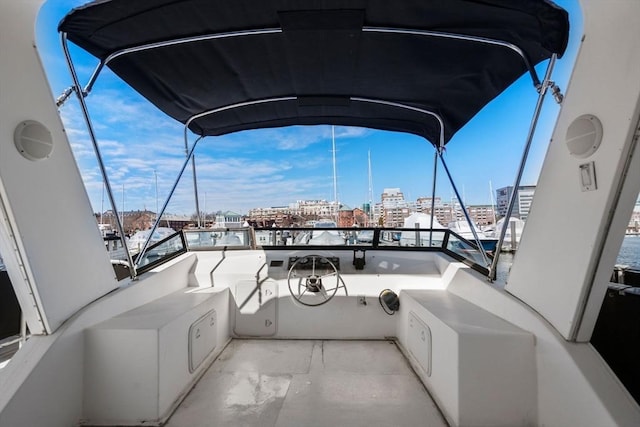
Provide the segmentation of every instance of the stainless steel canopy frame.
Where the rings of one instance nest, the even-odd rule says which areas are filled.
[[[64,91],[57,101],[58,106],[63,105],[73,91],[77,94],[106,188],[116,219],[118,230],[125,245],[123,225],[118,215],[113,194],[84,98],[90,93],[102,69],[111,61],[121,56],[149,50],[201,41],[258,35],[283,33],[282,28],[264,28],[202,35],[168,40],[131,47],[112,53],[99,63],[83,90],[80,84],[69,52],[66,32],[61,32],[62,45],[72,78],[73,86]],[[521,58],[533,81],[543,97],[548,87],[552,86],[555,94],[558,90],[550,81],[549,76],[557,55],[554,54],[543,83],[541,84],[534,68],[522,50],[514,44],[501,40],[444,32],[396,28],[370,27],[363,27],[362,32],[368,32],[417,35],[427,37],[437,37],[503,47],[512,51]],[[349,97],[352,102],[363,102],[389,106],[421,113],[437,120],[440,129],[438,142],[430,141],[437,149],[434,164],[434,175],[432,205],[432,226],[435,195],[435,183],[437,172],[437,157],[440,157],[459,200],[461,200],[450,175],[442,154],[445,143],[443,119],[435,112],[388,100],[359,97]],[[252,105],[290,100],[297,100],[299,96],[284,96],[243,102],[221,107],[195,114],[185,122],[184,138],[187,157],[180,173],[162,209],[164,211],[190,158],[193,159],[193,153],[197,144],[203,137],[202,135],[197,139],[189,151],[187,132],[190,124],[198,118],[236,108]],[[467,212],[463,205],[464,212],[484,258],[488,265],[487,257],[480,243]],[[138,257],[138,261],[142,259],[152,235],[160,221],[161,214],[159,214],[151,233]],[[200,224],[195,167],[195,161],[193,161],[195,201],[199,224]],[[534,122],[530,131],[523,158],[525,162],[535,127]],[[131,277],[136,278],[136,265],[127,251]],[[499,247],[490,270],[490,278],[495,275],[495,266],[499,252]],[[516,180],[518,185],[525,165],[521,163],[520,171]],[[540,104],[536,107],[535,122],[539,114]],[[504,237],[506,227],[501,234],[500,245]],[[513,200],[510,200],[510,212],[513,207]]]
[[[68,47],[67,37],[66,33],[61,33],[61,42],[67,64],[72,78],[74,90],[78,98],[87,128],[94,150],[102,176],[106,191],[116,220],[116,224],[120,238],[124,248],[127,248],[126,253],[130,269],[130,277],[135,278],[136,274],[134,261],[128,249],[125,237],[123,225],[116,206],[115,200],[104,162],[103,161],[97,139],[85,100],[85,96],[81,88],[75,67],[72,61]]]
[[[437,176],[438,152],[444,148],[442,147],[437,147],[434,156],[433,177],[432,188],[431,211],[430,223],[429,242],[429,246],[432,246],[433,227],[435,212],[435,199]]]
[[[162,208],[158,214],[157,212],[156,220],[150,231],[149,235],[137,257],[135,266],[138,267],[140,262],[143,258],[150,244],[151,238],[159,225],[162,217],[172,197],[189,162],[189,160],[194,158],[193,154],[198,143],[204,137],[198,137],[194,142],[190,150],[187,150],[186,158],[180,171],[171,189],[167,198],[164,203]],[[185,125],[184,139],[185,147],[188,147],[188,135]],[[193,163],[194,167],[195,169],[195,163]]]
[[[114,52],[98,64],[83,91],[84,97],[90,93],[102,69],[113,60],[125,55],[160,48],[203,41],[256,35],[275,34],[283,33],[283,28],[266,28],[258,29],[209,34],[163,41],[136,46]],[[514,44],[501,40],[480,37],[453,33],[412,29],[373,27],[363,27],[361,32],[417,35],[428,37],[434,37],[450,39],[503,47],[511,50],[521,58],[531,76],[535,86],[540,84],[536,71],[522,50]],[[58,99],[58,106],[62,105],[74,89],[69,87]]]
[[[562,100],[562,95],[559,89],[551,79],[552,72],[558,55],[553,54],[549,61],[543,82],[537,87],[539,94],[531,121],[520,164],[513,185],[513,190],[509,199],[509,203],[497,245],[495,254],[489,270],[489,281],[495,281],[497,265],[509,222],[514,206],[518,189],[520,185],[529,152],[533,139],[542,107],[547,91],[551,89],[555,99],[559,104]],[[512,240],[516,237],[512,235]]]
[[[466,220],[469,225],[475,241],[482,256],[482,257],[486,267],[490,265],[488,257],[485,250],[481,243],[476,230],[474,226],[472,221],[455,184],[449,170],[443,157],[443,150],[439,148],[436,152],[438,157],[439,157],[447,175],[454,191],[457,199],[461,203],[462,210]],[[433,220],[433,214],[432,217]]]
[[[535,86],[540,84],[535,68],[531,64],[529,60],[521,49],[517,46],[511,43],[500,40],[474,36],[453,33],[434,31],[392,28],[370,27],[363,27],[363,32],[402,34],[417,35],[428,37],[434,37],[450,39],[503,47],[511,50],[517,54],[522,60],[531,76]]]

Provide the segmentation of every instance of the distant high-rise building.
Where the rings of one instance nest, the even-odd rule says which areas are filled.
[[[417,212],[430,213],[432,205],[432,199],[433,201],[433,205],[436,210],[442,206],[442,200],[440,197],[436,197],[433,199],[430,197],[418,197],[416,201],[416,206]]]
[[[516,200],[514,206],[513,211],[511,216],[525,220],[527,219],[536,187],[531,185],[529,186],[519,186],[516,195]],[[502,217],[506,215],[510,198],[513,191],[513,186],[496,189],[496,194],[497,214]]]
[[[494,209],[492,205],[471,205],[466,208],[472,220],[477,226],[483,227],[494,223]]]
[[[381,200],[382,204],[385,208],[389,207],[390,208],[396,207],[400,204],[404,203],[405,199],[403,194],[400,188],[385,188],[381,196]]]
[[[405,201],[403,192],[398,188],[385,188],[381,196],[381,202],[383,209],[383,216],[384,220],[382,225],[386,227],[401,227],[404,223],[404,218],[410,215],[411,211],[415,209],[415,203]]]

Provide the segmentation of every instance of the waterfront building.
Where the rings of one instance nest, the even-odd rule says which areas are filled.
[[[339,227],[349,227],[353,226],[355,222],[353,209],[346,205],[342,205],[339,210],[337,225]]]
[[[441,197],[436,197],[434,205],[434,216],[438,222],[445,225],[451,222],[458,221],[466,221],[461,204],[455,198],[449,203],[443,203]],[[495,212],[493,205],[470,205],[465,208],[473,222],[482,227],[494,223]],[[431,214],[431,197],[419,197],[416,202],[417,212]]]
[[[315,200],[297,201],[298,210],[292,213],[298,214],[306,218],[318,219],[327,218],[336,218],[339,210],[339,204],[337,201]]]
[[[277,206],[279,207],[256,208],[250,210],[245,220],[251,225],[259,227],[270,227],[274,225],[282,227],[283,226],[291,226],[299,223],[295,220],[299,217],[294,212],[298,211],[294,208],[283,206]]]
[[[432,197],[418,197],[416,201],[417,212],[427,213],[431,210],[432,202]],[[434,202],[434,206],[437,207],[442,206],[442,199],[439,197],[435,197]]]
[[[511,217],[512,216],[526,221],[528,216],[535,191],[536,186],[532,185],[520,186],[516,194],[516,200]],[[507,212],[509,200],[513,191],[513,186],[509,186],[507,187],[503,187],[496,190],[496,195],[497,213],[500,217],[504,217]]]
[[[131,211],[118,212],[122,219],[123,227],[125,233],[129,234],[139,230],[145,230],[152,227],[156,220],[157,213],[147,210],[137,210]],[[195,222],[191,216],[183,215],[168,214],[163,214],[161,226],[172,228],[175,230],[179,230]],[[115,218],[112,210],[108,210],[96,218],[104,224],[109,224],[112,230],[115,229]]]
[[[638,201],[635,206],[632,212],[629,223],[627,227],[627,234],[636,234],[640,233],[640,201]]]
[[[380,202],[373,204],[373,217],[372,226],[382,226],[383,224],[384,209],[381,203]]]
[[[481,227],[484,227],[494,223],[495,217],[496,214],[492,205],[469,205],[467,209],[472,220],[475,224]]]
[[[400,188],[385,188],[382,193],[381,198],[382,205],[386,208],[392,208],[404,203],[405,199],[404,200],[404,195]]]
[[[253,208],[249,210],[248,216],[252,218],[270,217],[279,214],[285,214],[290,213],[291,208],[283,206],[276,207],[265,207]]]
[[[241,227],[243,223],[242,215],[231,211],[224,212],[220,211],[216,213],[215,222],[215,228],[234,228]]]
[[[326,218],[337,219],[340,204],[336,201],[316,200],[299,200],[286,206],[279,206],[263,208],[254,208],[250,210],[247,216],[247,221],[251,224],[258,226],[290,226],[296,224],[302,226],[307,221],[311,221]]]
[[[368,212],[363,209],[355,208],[353,210],[353,214],[354,224],[358,226],[368,227],[376,225],[372,222]]]
[[[404,219],[414,212],[431,214],[431,197],[420,197],[415,201],[406,200],[400,188],[385,188],[381,196],[380,201],[371,205],[365,203],[362,209],[358,208],[353,209],[347,206],[324,200],[299,200],[289,205],[265,208],[254,208],[250,210],[246,220],[251,224],[260,227],[269,227],[275,225],[281,227],[297,224],[303,226],[307,222],[322,219],[334,219],[340,227],[365,226],[403,227]],[[435,197],[434,215],[439,223],[444,224],[465,219],[460,203],[455,198],[449,203],[444,203],[440,197]],[[490,205],[474,205],[467,207],[471,219],[481,227],[494,223],[494,208]]]
[[[396,207],[384,208],[384,227],[404,227],[404,219],[412,213],[410,208],[403,206],[394,206]]]
[[[381,202],[383,210],[383,220],[381,225],[388,227],[402,227],[405,219],[411,212],[412,208],[415,209],[415,205],[405,201],[403,192],[398,188],[385,188],[381,196]]]

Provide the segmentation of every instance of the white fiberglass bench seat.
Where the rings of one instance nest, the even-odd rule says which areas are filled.
[[[398,337],[408,354],[411,362],[452,425],[459,426],[495,426],[536,425],[536,390],[535,339],[532,334],[449,292],[437,290],[403,290],[400,294],[401,307]]]
[[[89,425],[160,425],[216,354],[220,352],[228,340],[228,290],[185,288],[100,323],[88,329],[85,336],[85,387],[84,417]]]

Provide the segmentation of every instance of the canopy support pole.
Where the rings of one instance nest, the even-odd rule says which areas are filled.
[[[192,166],[193,182],[195,202],[196,213],[197,227],[201,229],[201,218],[199,204],[198,188],[197,184],[196,165],[195,157],[193,154],[191,157]],[[185,140],[185,152],[188,158],[190,155],[186,137]]]
[[[105,63],[104,61],[101,61],[94,70],[90,78],[88,83],[82,91],[82,96],[86,97],[91,91],[100,73],[104,67]],[[56,100],[56,106],[61,107],[65,103],[68,98],[74,91],[75,86],[69,86]]]
[[[488,279],[493,282],[496,278],[496,269],[509,222],[515,203],[516,197],[520,184],[526,163],[531,144],[537,127],[537,123],[540,115],[545,96],[550,87],[558,103],[563,99],[558,97],[559,90],[553,81],[551,81],[551,76],[557,57],[554,53],[550,59],[542,84],[537,87],[539,94],[531,122],[526,142],[523,151],[521,160],[517,174],[513,184],[513,190],[510,196],[507,210],[503,224],[492,263],[489,269]],[[514,235],[511,239],[515,239]]]
[[[162,217],[166,209],[189,162],[199,141],[203,139],[201,135],[193,144],[192,148],[187,153],[185,160],[171,189],[162,207],[161,211],[157,215],[156,219],[141,251],[140,251],[136,260],[136,266],[143,258],[150,244],[151,238],[159,225]],[[185,137],[185,145],[188,146],[187,135],[187,128],[185,125],[184,139]]]
[[[91,120],[85,100],[85,97],[69,52],[66,32],[61,32],[61,39],[63,50],[67,64],[69,68],[73,83],[73,86],[79,101],[84,119],[87,126],[88,133],[94,149],[105,187],[116,221],[116,225],[124,248],[127,248],[127,243],[125,239],[125,235],[123,225],[116,206],[115,200],[104,162],[98,145],[96,135]],[[127,259],[130,269],[129,273],[131,278],[135,280],[136,274],[136,267],[132,257],[128,250],[126,251]]]
[[[431,208],[430,228],[429,237],[429,245],[431,248],[432,244],[433,227],[435,214],[435,199],[436,189],[437,171],[438,153],[443,147],[437,147],[434,154],[433,179],[432,189]]]
[[[474,226],[472,221],[455,184],[449,170],[443,157],[443,151],[445,150],[437,149],[437,155],[439,156],[444,168],[447,175],[455,193],[457,199],[460,203],[465,217],[470,227],[472,233],[483,259],[485,266],[489,266],[490,264],[488,257],[485,250],[481,243],[476,230]]]

